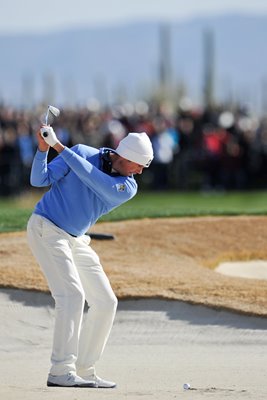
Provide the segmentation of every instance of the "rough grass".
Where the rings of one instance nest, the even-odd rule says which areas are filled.
[[[100,222],[118,221],[123,220],[149,218],[181,217],[194,216],[223,215],[227,216],[232,215],[267,215],[267,192],[247,192],[225,193],[190,193],[168,192],[157,193],[144,192],[138,193],[136,197],[114,210],[109,214],[101,218]],[[42,191],[34,191],[14,199],[4,200],[0,201],[0,232],[4,232],[21,231],[26,229],[27,221],[36,203],[40,198],[44,192]]]
[[[218,217],[178,218],[145,219],[113,222],[104,222],[96,225],[92,231],[100,233],[111,233],[116,236],[114,241],[92,241],[92,246],[98,253],[116,294],[120,299],[127,298],[135,298],[154,297],[187,301],[193,303],[267,317],[267,281],[227,277],[215,272],[214,268],[220,261],[262,259],[267,261],[267,216]],[[25,232],[0,234],[0,286],[32,290],[49,291],[46,282],[27,245]]]

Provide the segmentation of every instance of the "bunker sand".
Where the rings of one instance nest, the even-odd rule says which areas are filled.
[[[200,400],[204,398],[238,400],[248,399],[265,400],[267,395],[266,390],[266,362],[267,338],[266,334],[267,326],[265,318],[237,314],[176,301],[154,299],[124,300],[120,301],[111,335],[104,353],[97,365],[98,375],[115,380],[119,386],[115,389],[46,388],[46,381],[49,368],[55,315],[54,305],[51,296],[47,293],[2,288],[0,292],[0,317],[2,322],[0,333],[0,374],[1,378],[0,393],[1,399],[10,400],[24,399],[31,400],[108,400],[151,400],[189,399]],[[192,390],[185,392],[182,385],[186,382],[190,382]]]

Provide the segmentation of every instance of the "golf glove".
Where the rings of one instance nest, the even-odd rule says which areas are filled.
[[[52,147],[58,143],[59,143],[59,140],[58,140],[56,135],[52,127],[50,126],[43,126],[40,131],[42,136],[46,143]]]

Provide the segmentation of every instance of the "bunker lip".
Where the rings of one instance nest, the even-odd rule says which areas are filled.
[[[222,263],[214,270],[221,274],[226,275],[230,277],[235,277],[251,279],[262,280],[267,280],[267,261],[263,260],[248,260],[250,261],[226,262]]]

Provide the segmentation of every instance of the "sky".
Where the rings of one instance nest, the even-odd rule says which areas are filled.
[[[108,25],[127,24],[131,22],[155,20],[163,19],[172,21],[190,19],[194,17],[223,14],[228,13],[267,14],[267,0],[255,0],[251,1],[239,0],[76,0],[72,1],[68,0],[0,0],[0,34],[47,33],[54,31],[66,30],[71,28],[103,26]]]

